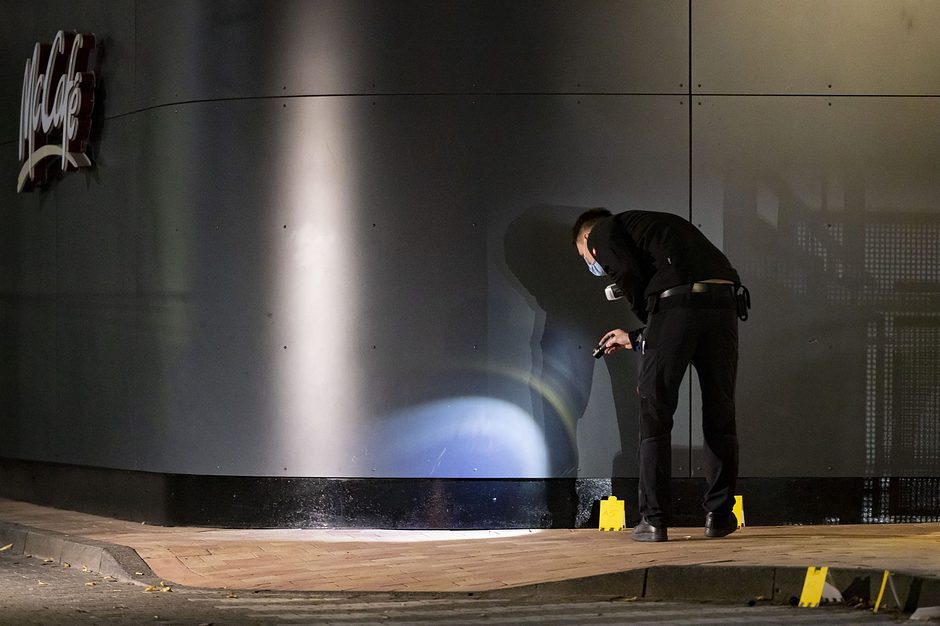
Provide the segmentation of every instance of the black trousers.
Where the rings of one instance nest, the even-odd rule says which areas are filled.
[[[693,365],[698,375],[702,392],[705,470],[707,483],[704,510],[724,515],[732,511],[738,467],[738,447],[735,418],[735,388],[738,353],[737,317],[733,292],[729,290],[681,295],[660,299],[654,308],[644,335],[645,345],[637,388],[640,409],[639,482],[639,510],[654,526],[670,526],[671,434],[680,385],[689,364]]]

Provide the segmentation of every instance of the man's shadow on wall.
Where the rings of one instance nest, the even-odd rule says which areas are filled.
[[[532,415],[543,428],[549,463],[549,477],[577,479],[579,466],[577,427],[587,408],[596,365],[592,352],[602,334],[613,328],[629,328],[635,323],[624,302],[608,302],[603,288],[612,281],[591,276],[571,240],[571,228],[577,218],[587,207],[541,205],[528,208],[509,224],[504,240],[506,262],[536,316],[531,342],[532,356]],[[637,362],[626,353],[605,360],[610,377],[620,441],[620,451],[611,459],[610,478],[636,476],[635,452],[638,444],[636,400],[634,394]],[[578,511],[574,480],[550,480],[547,496],[554,526],[572,526]],[[583,442],[589,455],[592,442]]]

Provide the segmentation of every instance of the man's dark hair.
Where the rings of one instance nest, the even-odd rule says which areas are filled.
[[[579,234],[584,227],[608,217],[612,215],[610,211],[604,208],[593,208],[582,213],[577,219],[572,229],[572,243],[576,243]]]

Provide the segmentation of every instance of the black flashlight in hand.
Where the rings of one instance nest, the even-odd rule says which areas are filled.
[[[607,340],[607,336],[605,336],[597,347],[593,351],[592,355],[595,359],[599,359],[604,356],[604,352],[607,347],[606,344]]]

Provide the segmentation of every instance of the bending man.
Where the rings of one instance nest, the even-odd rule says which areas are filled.
[[[737,361],[738,274],[723,253],[686,219],[668,213],[630,211],[614,215],[604,209],[594,209],[581,214],[573,228],[574,243],[593,275],[609,275],[619,286],[638,318],[649,325],[630,332],[615,328],[604,335],[598,344],[606,355],[630,348],[642,353],[637,392],[639,399],[639,510],[642,518],[631,534],[635,541],[666,541],[671,511],[671,434],[681,381],[689,364],[694,365],[701,384],[703,407],[702,411],[707,489],[704,501],[706,537],[723,537],[737,530],[737,521],[732,512],[738,467],[738,451],[734,404]]]

